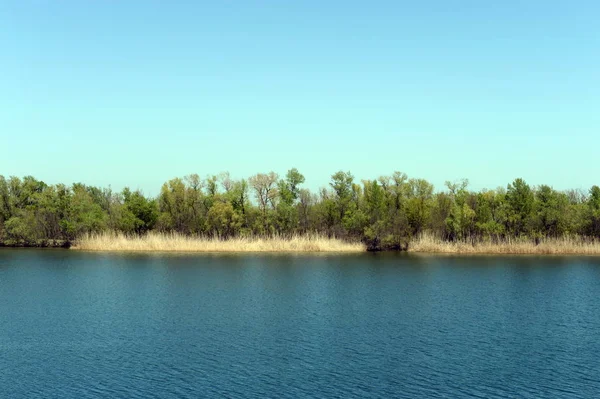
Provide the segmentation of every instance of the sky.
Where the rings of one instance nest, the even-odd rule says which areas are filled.
[[[80,182],[121,190],[125,185],[154,196],[166,180],[194,173],[204,176],[228,170],[235,179],[273,170],[281,175],[294,166],[306,176],[306,186],[314,190],[326,185],[337,170],[351,171],[358,181],[402,171],[412,177],[425,178],[442,190],[445,181],[468,178],[472,189],[497,188],[520,176],[532,185],[549,184],[558,189],[586,189],[600,182],[600,1],[455,1],[449,0],[399,1],[304,0],[238,1],[64,0],[60,1],[3,0],[0,9],[0,176],[34,176],[50,184]]]

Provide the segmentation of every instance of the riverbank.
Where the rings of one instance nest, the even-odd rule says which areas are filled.
[[[216,238],[202,237],[190,237],[177,234],[169,234],[151,233],[141,237],[129,237],[119,234],[107,234],[91,235],[78,240],[71,248],[77,250],[123,252],[258,252],[365,252],[367,247],[360,243],[350,243],[342,240],[315,235],[265,238],[233,238],[224,240]]]
[[[408,252],[418,253],[447,254],[486,254],[490,255],[499,254],[520,254],[543,255],[600,255],[600,242],[596,241],[586,240],[578,237],[574,238],[569,237],[549,239],[541,239],[537,243],[531,240],[510,240],[498,242],[451,242],[445,241],[429,236],[424,236],[411,242],[408,248]]]
[[[61,248],[68,249],[71,245],[71,241],[61,240],[39,240],[35,241],[0,241],[0,248]]]
[[[130,237],[120,234],[103,233],[84,237],[74,242],[59,240],[48,240],[33,242],[0,242],[0,247],[68,248],[85,251],[128,252],[169,252],[226,253],[245,252],[300,253],[304,252],[357,253],[368,251],[367,246],[361,243],[314,235],[262,238],[232,238],[224,240],[216,238],[202,237],[192,237],[176,234],[153,233],[140,237]],[[434,254],[481,255],[509,254],[538,255],[600,255],[600,242],[578,237],[569,237],[550,239],[541,239],[537,243],[531,240],[509,240],[497,242],[486,241],[472,242],[448,242],[427,235],[411,240],[403,250],[409,253]]]

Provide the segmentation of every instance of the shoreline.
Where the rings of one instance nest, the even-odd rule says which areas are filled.
[[[565,256],[569,255],[600,256],[600,242],[576,238],[557,238],[540,240],[536,243],[526,239],[500,242],[449,242],[426,236],[410,241],[406,250],[382,250],[370,251],[365,244],[357,242],[349,242],[334,238],[329,238],[316,235],[265,238],[253,237],[222,239],[206,237],[191,237],[175,234],[152,233],[142,237],[130,237],[119,234],[112,234],[91,235],[72,242],[64,240],[51,240],[36,242],[0,243],[0,248],[72,249],[76,251],[138,253],[210,253],[214,254],[259,253],[319,253],[342,254],[377,252],[391,252],[420,255],[552,255]]]
[[[257,237],[223,239],[206,237],[192,237],[175,234],[151,233],[141,237],[128,237],[121,234],[108,234],[92,235],[84,237],[72,245],[71,249],[81,251],[112,252],[169,252],[192,253],[357,253],[366,252],[366,246],[361,243],[353,243],[334,238],[330,238],[314,235],[263,238]]]
[[[600,255],[600,242],[589,241],[579,238],[558,238],[540,240],[537,244],[530,240],[517,240],[494,243],[490,242],[448,242],[426,235],[409,242],[407,250],[382,250],[370,251],[364,243],[353,243],[334,238],[329,238],[316,235],[262,238],[261,237],[221,239],[202,237],[189,237],[173,234],[159,234],[153,233],[142,237],[129,237],[107,234],[85,237],[73,245],[70,249],[109,252],[169,252],[202,253],[347,253],[390,252],[413,254],[446,255]]]
[[[597,241],[587,240],[577,237],[549,238],[539,240],[537,243],[530,240],[513,240],[503,241],[495,243],[491,242],[477,242],[473,243],[465,242],[452,242],[444,241],[428,236],[424,236],[410,243],[408,253],[415,253],[457,255],[600,255],[600,242]]]
[[[38,242],[0,242],[0,248],[37,248],[60,249],[68,249],[72,247],[73,243],[69,241],[65,240],[41,240]]]
[[[69,250],[77,252],[104,253],[110,253],[149,254],[153,253],[160,254],[218,254],[226,255],[231,254],[306,254],[322,254],[339,255],[362,254],[399,254],[421,256],[545,256],[549,257],[556,256],[575,256],[600,257],[600,252],[578,251],[551,252],[545,251],[531,251],[527,252],[511,251],[481,251],[477,250],[471,251],[434,251],[415,250],[399,251],[393,250],[373,251],[369,251],[365,249],[348,251],[342,250],[333,251],[331,250],[312,250],[308,249],[304,250],[233,250],[229,249],[215,250],[191,250],[169,249],[97,249],[83,248],[73,245],[69,247],[65,246],[10,245],[2,244],[0,250]]]

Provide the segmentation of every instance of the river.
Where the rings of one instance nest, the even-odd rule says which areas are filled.
[[[0,249],[0,398],[192,398],[205,397],[254,398],[596,398],[600,392],[600,258],[586,257],[470,256],[435,256],[398,254],[320,255],[219,255],[111,254],[56,250]]]

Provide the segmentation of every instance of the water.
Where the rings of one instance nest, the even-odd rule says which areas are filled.
[[[379,254],[332,256],[263,256],[117,255],[56,251],[0,249],[0,398],[186,398],[209,397],[246,398],[360,398],[596,398],[600,393],[600,258],[572,257],[444,257]]]

